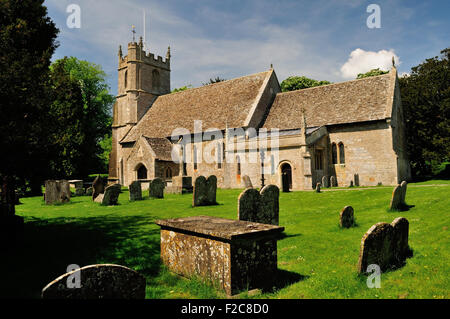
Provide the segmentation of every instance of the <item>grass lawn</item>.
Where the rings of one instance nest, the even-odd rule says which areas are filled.
[[[393,188],[382,187],[368,189],[362,188],[334,191],[281,193],[280,198],[280,225],[285,227],[285,237],[278,242],[278,261],[277,286],[255,298],[449,298],[450,250],[450,184],[446,181],[433,181],[433,183],[409,184],[406,200],[408,204],[416,206],[407,212],[391,212],[387,210]],[[207,215],[236,219],[237,198],[241,190],[218,190],[217,198],[219,206],[191,208],[192,195],[166,195],[164,200],[148,199],[138,202],[128,202],[128,192],[121,193],[119,200],[120,205],[113,207],[104,207],[92,202],[89,197],[74,197],[69,205],[46,206],[41,197],[21,199],[22,205],[17,206],[17,214],[25,218],[25,232],[22,248],[3,252],[0,267],[1,297],[39,298],[41,290],[46,284],[65,272],[68,265],[75,264],[82,266],[99,263],[111,263],[125,265],[143,274],[147,279],[147,298],[222,298],[226,296],[198,280],[188,280],[170,273],[161,265],[160,258],[159,227],[154,224],[155,219],[174,218],[186,216]],[[391,222],[398,216],[406,217],[410,223],[409,243],[415,255],[402,268],[382,274],[380,289],[368,289],[366,283],[366,276],[361,276],[356,273],[361,237],[376,222]],[[340,210],[347,205],[352,205],[355,211],[357,227],[349,229],[340,229],[338,223]],[[249,297],[243,292],[242,298]]]

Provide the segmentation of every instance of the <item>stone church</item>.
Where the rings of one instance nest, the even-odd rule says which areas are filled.
[[[220,188],[244,188],[244,175],[248,175],[254,186],[276,184],[285,191],[311,189],[319,182],[332,180],[336,186],[359,185],[363,186],[394,185],[411,177],[405,139],[405,131],[397,72],[394,65],[389,74],[283,93],[273,67],[266,71],[171,94],[170,83],[170,47],[165,58],[145,52],[142,41],[129,43],[126,57],[119,48],[118,75],[118,94],[113,112],[113,143],[109,167],[109,180],[126,186],[136,180],[147,181],[159,177],[170,187],[180,188],[185,175],[190,177],[216,175]]]

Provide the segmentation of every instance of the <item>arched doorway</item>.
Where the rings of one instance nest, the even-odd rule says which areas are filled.
[[[292,188],[292,169],[290,164],[289,163],[285,163],[281,165],[282,188],[282,191],[285,192],[289,192]]]
[[[147,170],[145,166],[144,165],[140,165],[138,169],[137,170],[137,179],[140,180],[147,180]]]

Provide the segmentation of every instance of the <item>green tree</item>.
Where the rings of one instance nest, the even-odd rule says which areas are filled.
[[[47,171],[47,156],[48,126],[52,124],[47,121],[47,117],[50,103],[49,96],[49,71],[50,59],[57,45],[55,41],[59,30],[47,15],[47,9],[43,4],[44,0],[0,0],[0,7],[0,109],[0,147],[2,154],[0,158],[0,176],[14,176],[23,181],[28,180],[34,193],[40,193],[40,185]]]
[[[171,92],[171,93],[175,93],[187,90],[193,87],[192,86],[192,85],[189,84],[189,85],[178,88],[173,89]]]
[[[222,82],[227,80],[223,78],[220,78],[218,75],[215,79],[211,78],[210,79],[208,82],[201,84],[204,86],[212,84]]]
[[[79,176],[86,176],[93,171],[108,171],[102,156],[104,152],[101,143],[103,139],[107,139],[111,136],[112,112],[112,106],[114,102],[114,97],[109,92],[109,88],[106,82],[106,75],[100,66],[86,61],[80,60],[74,57],[64,58],[64,68],[71,79],[77,81],[81,89],[83,102],[83,116],[81,120],[81,129],[85,136],[83,144],[80,150],[84,156],[85,165],[78,172]],[[62,61],[60,59],[54,63],[57,64]]]
[[[281,88],[282,92],[294,91],[297,90],[324,85],[331,84],[331,82],[327,81],[319,81],[305,77],[306,76],[291,76],[281,82]]]
[[[357,79],[360,79],[375,76],[383,75],[389,73],[389,71],[384,71],[377,68],[378,69],[373,69],[365,73],[362,73],[358,74]]]
[[[84,108],[84,104],[80,84],[76,79],[71,78],[65,69],[67,57],[55,63],[51,66],[51,93],[52,101],[49,113],[49,119],[52,124],[47,127],[50,135],[49,146],[52,156],[49,160],[49,168],[50,170],[48,178],[60,178],[75,177],[78,173],[83,171],[83,167],[87,164],[84,160],[85,156],[83,152],[84,143],[87,137],[83,130]]]
[[[407,132],[407,139],[409,155],[413,172],[416,176],[430,174],[433,167],[450,160],[450,47],[441,51],[441,56],[428,59],[421,64],[412,68],[410,75],[400,78],[401,97],[403,106]]]

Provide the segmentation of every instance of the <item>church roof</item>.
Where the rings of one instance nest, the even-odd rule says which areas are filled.
[[[339,83],[282,93],[277,94],[274,102],[264,123],[263,127],[269,129],[275,128],[284,129],[293,129],[301,127],[302,115],[302,108],[305,112],[306,122],[308,127],[316,127],[328,125],[352,123],[386,119],[391,117],[390,111],[394,92],[393,85],[395,85],[396,71],[394,70],[387,74]]]
[[[166,138],[151,138],[144,136],[144,137],[148,143],[155,154],[155,158],[159,160],[166,161],[172,161],[172,154],[171,156],[172,149],[172,145],[170,141]]]
[[[122,140],[121,143],[134,142],[142,135],[154,137],[169,137],[176,128],[188,129],[192,134],[194,130],[194,121],[202,120],[202,130],[211,129],[237,128],[246,126],[246,121],[254,110],[273,71],[268,71],[187,90],[180,92],[163,95],[158,97],[144,116],[130,131]]]

